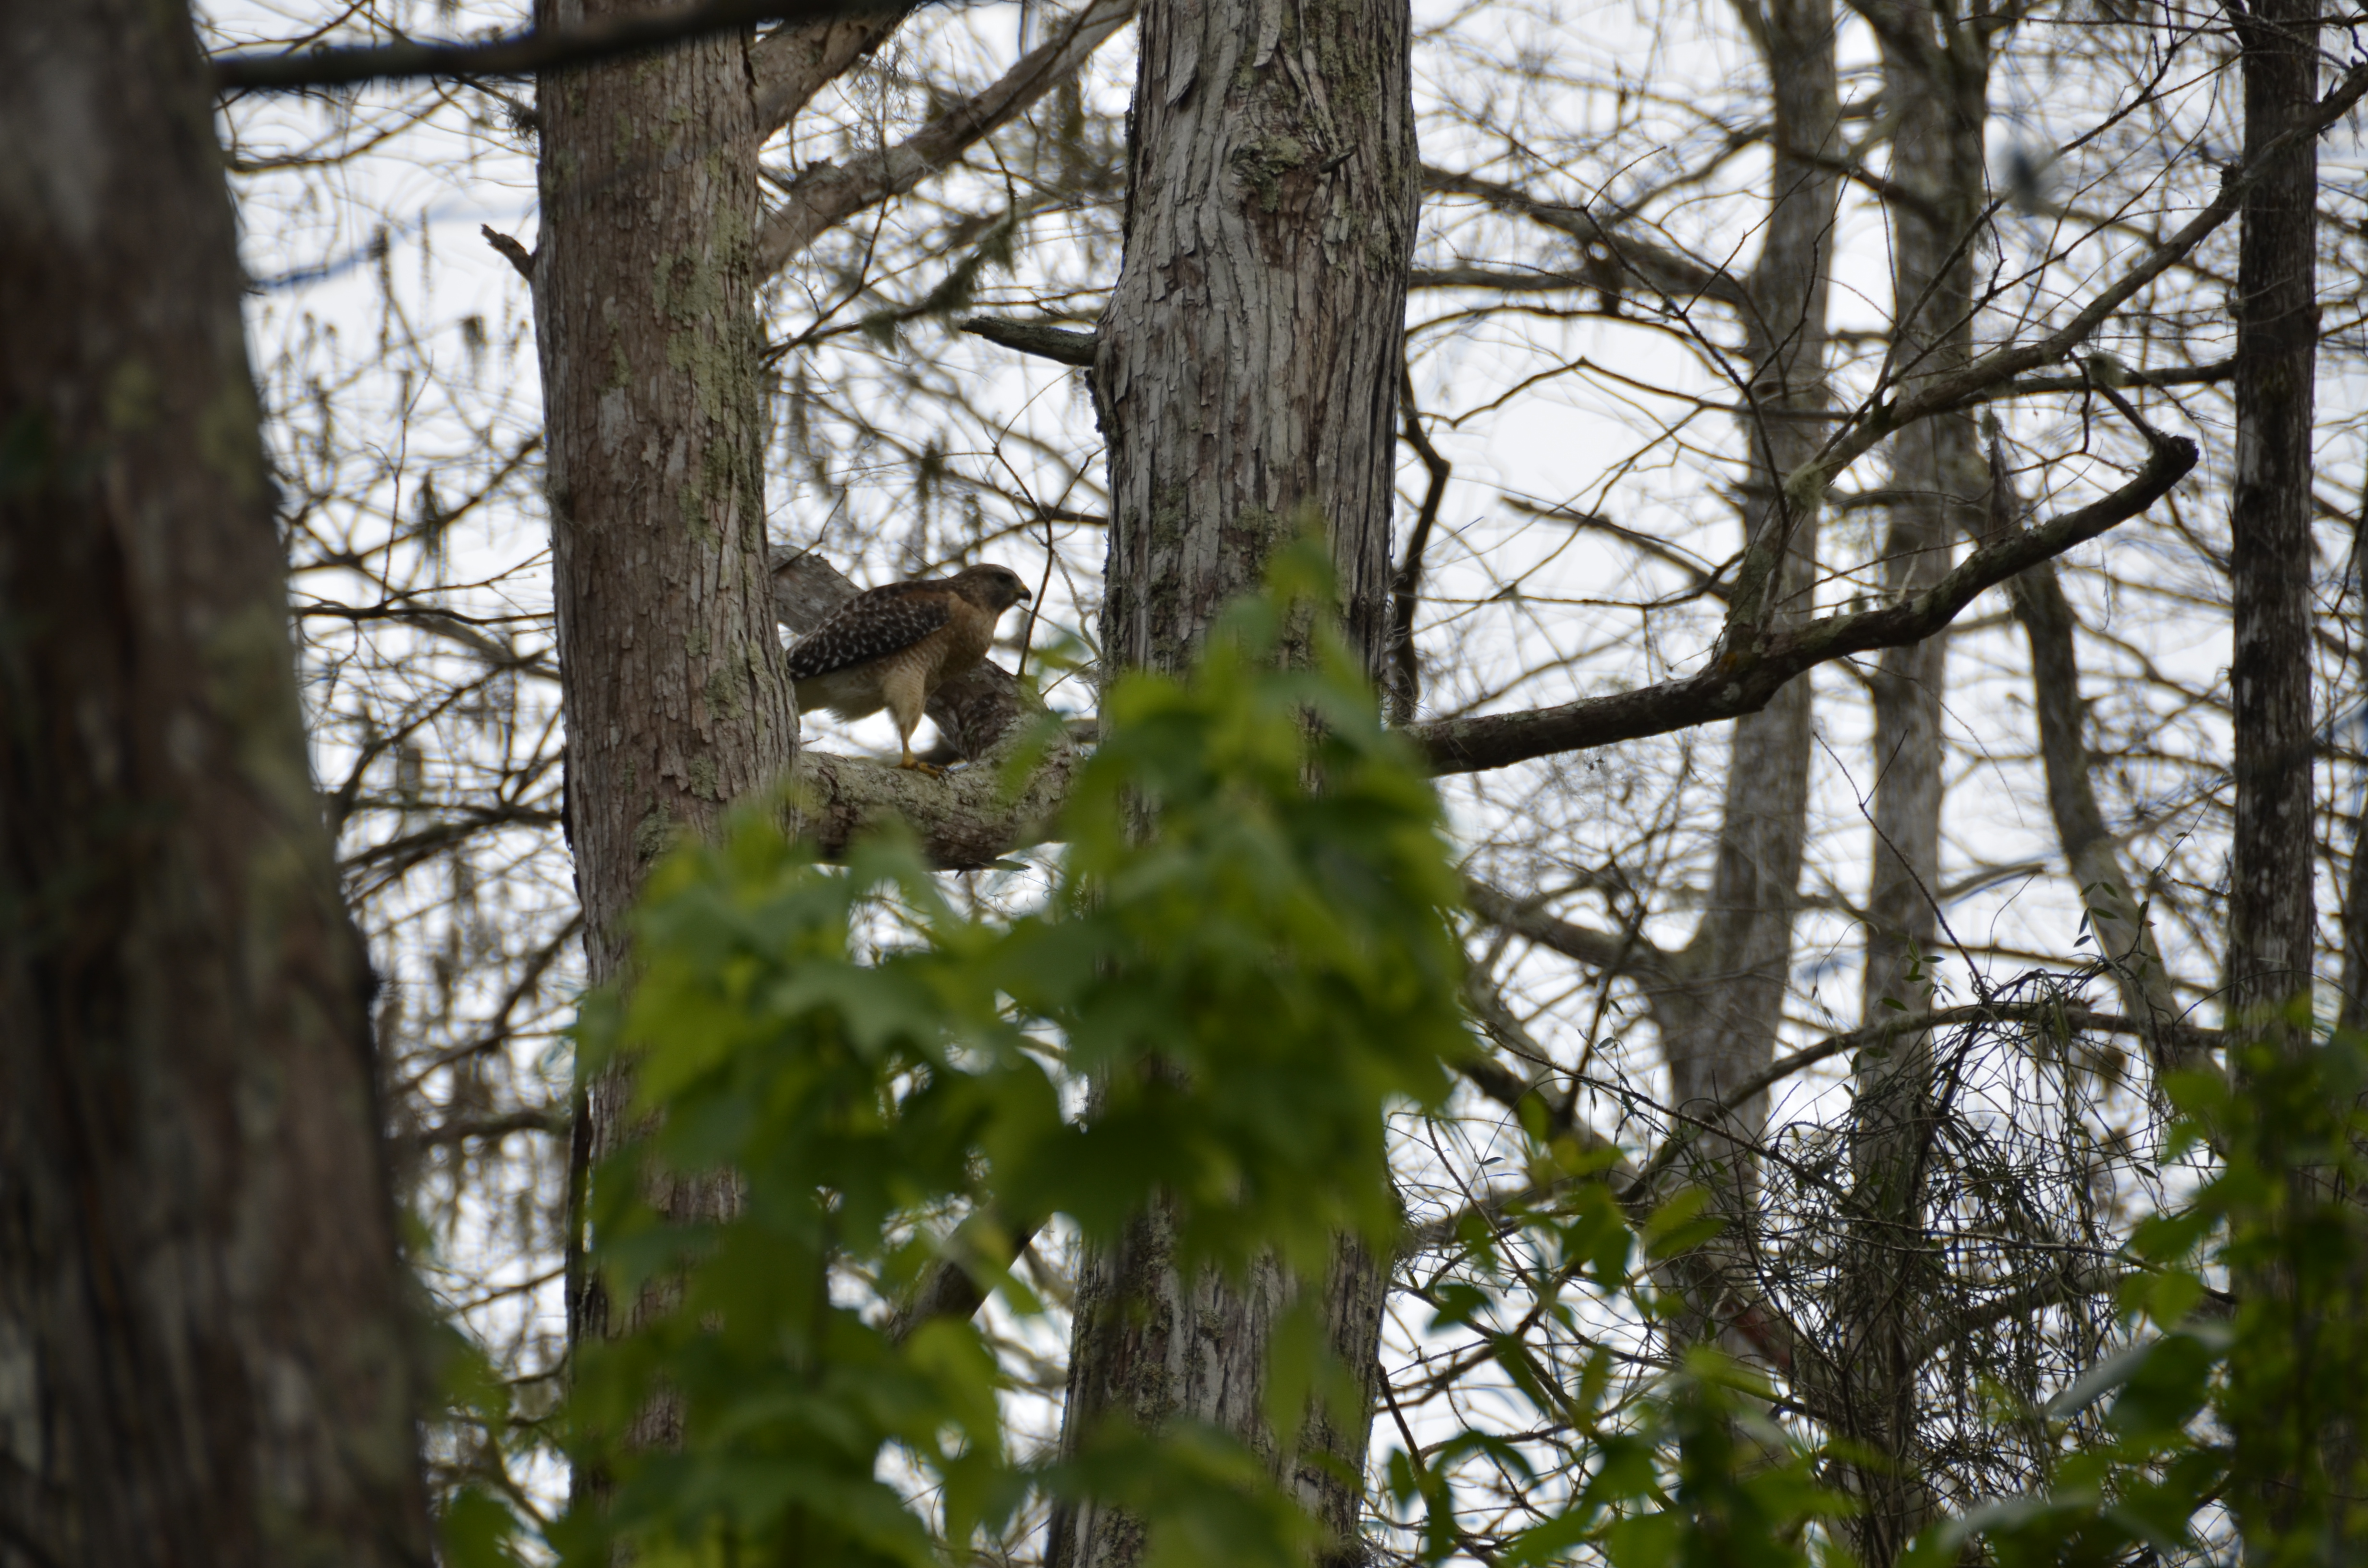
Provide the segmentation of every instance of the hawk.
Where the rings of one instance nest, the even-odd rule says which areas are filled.
[[[948,578],[890,584],[858,594],[791,646],[788,656],[800,710],[825,708],[842,719],[859,719],[887,709],[897,727],[902,744],[901,768],[937,771],[916,757],[911,741],[930,697],[942,683],[985,659],[1002,611],[1033,596],[1015,573],[997,564],[970,566]]]

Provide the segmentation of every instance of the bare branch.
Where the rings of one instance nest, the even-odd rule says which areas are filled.
[[[1603,971],[1667,980],[1671,971],[1670,956],[1641,936],[1601,931],[1567,923],[1478,879],[1466,878],[1463,886],[1466,905],[1484,921],[1575,960]]]
[[[2200,456],[2192,441],[2164,437],[2131,482],[2088,506],[1982,546],[1935,585],[1896,605],[1823,618],[1793,631],[1756,634],[1731,623],[1728,639],[1702,673],[1631,691],[1526,712],[1434,722],[1407,729],[1439,774],[1480,771],[1557,753],[1589,748],[1739,716],[1765,706],[1783,685],[1818,665],[1855,653],[1916,642],[1942,630],[1976,596],[2040,561],[2053,558],[2143,512],[2192,469]]]
[[[858,211],[913,188],[923,179],[955,162],[974,144],[1017,118],[1047,92],[1078,70],[1097,48],[1134,17],[1136,0],[1094,0],[1066,26],[1015,63],[996,83],[947,110],[897,146],[860,156],[844,169],[826,161],[809,165],[790,183],[785,200],[767,217],[758,238],[758,266],[764,276],[777,270],[830,228]]]
[[[517,239],[488,225],[481,225],[481,233],[490,246],[510,262],[519,275],[531,284],[535,278],[535,256]]]
[[[1097,341],[1096,333],[985,316],[973,316],[960,323],[961,330],[1017,351],[1071,366],[1090,369],[1094,361]]]
[[[1963,405],[2009,380],[2065,358],[2146,286],[2177,264],[2238,211],[2243,196],[2277,166],[2279,158],[2297,141],[2316,137],[2342,119],[2368,92],[2368,63],[2349,69],[2311,114],[2225,175],[2220,190],[2201,211],[2055,331],[2030,343],[1999,347],[1953,372],[1931,377],[1913,395],[1884,403],[1880,389],[1817,457],[1786,478],[1787,492],[1799,494],[1816,490],[1891,433],[1934,414]]]
[[[750,70],[757,85],[757,135],[762,139],[783,128],[827,85],[870,54],[917,7],[908,0],[899,5],[891,0],[860,16],[779,28],[758,41],[749,53]]]
[[[1702,297],[1741,308],[1748,307],[1747,289],[1741,278],[1646,241],[1599,219],[1585,207],[1541,200],[1512,186],[1426,165],[1421,171],[1422,187],[1428,193],[1473,196],[1497,209],[1562,233],[1593,252],[1582,275],[1593,287],[1621,290],[1640,282],[1657,292],[1680,298]]]
[[[902,0],[708,0],[680,8],[618,15],[557,28],[534,28],[479,43],[431,40],[280,52],[235,53],[214,58],[211,68],[216,91],[281,90],[436,76],[522,76],[554,68],[586,64],[769,21],[808,24],[887,13],[900,17],[910,7]]]

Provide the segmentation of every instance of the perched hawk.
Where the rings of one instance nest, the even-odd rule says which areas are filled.
[[[900,733],[903,768],[935,771],[916,757],[911,742],[930,696],[943,682],[982,661],[991,645],[1001,612],[1032,596],[1016,574],[1000,565],[976,565],[943,579],[892,584],[860,593],[791,645],[788,654],[800,710],[825,708],[842,719],[858,719],[887,708]]]

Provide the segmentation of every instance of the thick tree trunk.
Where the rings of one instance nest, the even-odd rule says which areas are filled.
[[[1112,668],[1181,669],[1223,604],[1257,586],[1270,548],[1312,506],[1328,528],[1351,633],[1379,677],[1386,647],[1396,385],[1417,177],[1409,84],[1407,10],[1394,0],[1338,0],[1304,8],[1233,0],[1188,6],[1169,0],[1143,9],[1123,268],[1099,332],[1094,378],[1110,458],[1112,517],[1103,623],[1105,654]]]
[[[1321,517],[1339,572],[1348,627],[1377,679],[1386,653],[1396,381],[1417,191],[1409,70],[1410,20],[1404,0],[1341,0],[1293,8],[1240,0],[1157,1],[1143,8],[1123,269],[1098,335],[1094,384],[1110,453],[1112,515],[1102,642],[1110,668],[1186,666],[1223,604],[1257,585],[1270,550],[1305,514]],[[1291,1478],[1343,1561],[1354,1557],[1386,1262],[1345,1245],[1328,1280],[1298,1282],[1274,1270],[1240,1287],[1180,1277],[1169,1259],[1167,1221],[1156,1211],[1138,1219],[1121,1247],[1087,1256],[1080,1277],[1064,1440],[1069,1445],[1112,1414],[1149,1427],[1178,1415],[1218,1423],[1285,1465],[1292,1449],[1328,1450],[1335,1464],[1298,1463]],[[1259,1414],[1269,1326],[1299,1289],[1323,1289],[1336,1352],[1370,1397],[1340,1428],[1269,1435]],[[1056,1515],[1047,1558],[1057,1568],[1101,1568],[1139,1559],[1138,1524],[1112,1510],[1088,1507]]]
[[[681,833],[711,830],[732,801],[776,783],[794,756],[796,720],[773,622],[764,519],[754,229],[758,218],[753,92],[746,35],[728,33],[632,62],[558,74],[541,83],[542,236],[533,278],[546,420],[557,618],[568,738],[568,820],[595,982],[616,975],[628,945],[623,921],[649,862]],[[562,0],[541,0],[539,22],[564,21],[578,9]],[[640,4],[594,4],[584,14],[639,9]]]
[[[7,0],[0,14],[0,139],[10,151],[0,191],[0,1565],[424,1563],[428,1533],[416,1431],[414,1341],[374,1101],[364,960],[343,909],[305,749],[287,630],[282,563],[238,308],[243,284],[200,58],[181,6]]]
[[[2232,1027],[2259,1026],[2309,987],[2313,957],[2312,756],[2309,583],[2315,348],[2317,336],[2315,256],[2316,142],[2305,136],[2278,157],[2274,171],[2248,192],[2242,207],[2236,313],[2236,470],[2231,522],[2232,658],[2235,795],[2227,969]],[[2240,21],[2248,155],[2304,117],[2317,101],[2317,0],[2263,0]],[[2280,1037],[2299,1048],[2307,1032],[2297,1028]]]
[[[629,913],[650,862],[682,834],[711,832],[734,801],[778,787],[794,758],[797,719],[774,624],[764,517],[755,237],[760,215],[756,172],[758,113],[747,35],[733,32],[627,62],[548,74],[539,84],[542,229],[533,278],[546,427],[558,635],[567,738],[567,820],[593,981],[620,978],[630,949]],[[595,1083],[583,1110],[581,1165],[599,1159],[622,1132],[623,1083]],[[571,1280],[571,1336],[604,1333],[609,1309],[593,1280]],[[713,1213],[733,1200],[728,1181],[687,1182],[667,1202],[684,1218]],[[640,6],[537,0],[540,26]],[[656,1408],[636,1438],[666,1441],[672,1413]]]
[[[1861,1561],[1884,1568],[1931,1516],[1934,1505],[1918,1453],[1918,1370],[1916,1347],[1924,1339],[1919,1251],[1930,1114],[1930,1037],[1917,1034],[1863,1064],[1858,1077],[1852,1149],[1854,1227],[1841,1281],[1851,1335],[1840,1353],[1837,1401],[1850,1437],[1884,1456],[1887,1462],[1847,1468],[1843,1481],[1863,1506],[1852,1527]],[[1984,197],[1988,40],[1983,24],[1918,0],[1867,6],[1882,48],[1886,101],[1900,106],[1891,150],[1894,309],[1891,369],[1907,392],[1962,368],[1972,359],[1973,265]],[[1941,731],[1946,638],[1885,651],[1874,674],[1873,840],[1861,1022],[1880,1023],[1886,1003],[1925,1011],[1932,976],[1916,970],[1916,954],[1931,955],[1938,926],[1943,749]],[[1907,498],[1891,507],[1884,561],[1886,597],[1909,597],[1946,575],[1956,534],[1982,524],[1988,475],[1971,413],[1937,414],[1901,431],[1891,446],[1891,487]]]

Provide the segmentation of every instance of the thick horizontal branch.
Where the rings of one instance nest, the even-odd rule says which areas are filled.
[[[1736,636],[1700,674],[1626,692],[1531,711],[1435,722],[1408,728],[1438,774],[1481,771],[1554,754],[1589,748],[1741,716],[1762,709],[1785,684],[1816,666],[1848,655],[1917,642],[1941,631],[1975,597],[2039,562],[2054,558],[2143,512],[2192,470],[2198,460],[2197,448],[2185,438],[2163,437],[2133,480],[2090,506],[1982,546],[1933,587],[1893,606],[1820,619],[1791,631]]]
[[[1051,749],[1032,767],[1016,790],[1007,778],[1006,761],[1030,739],[1024,730],[972,765],[938,777],[873,760],[802,750],[793,771],[793,798],[801,829],[826,856],[839,856],[865,831],[902,822],[918,836],[924,854],[941,869],[972,869],[992,865],[1012,849],[1044,841],[1052,834],[1082,758],[1063,734],[1056,733]]]
[[[1094,362],[1098,336],[1093,331],[1076,330],[986,316],[973,316],[960,323],[961,330],[1017,351],[1071,366],[1090,369]]]
[[[1563,291],[1600,288],[1604,282],[1600,275],[1565,270],[1526,269],[1462,266],[1453,267],[1416,269],[1409,273],[1408,286],[1411,290],[1470,289],[1512,293]]]
[[[284,90],[436,76],[519,76],[650,51],[692,39],[770,21],[808,24],[908,9],[897,0],[706,0],[691,6],[602,17],[557,28],[535,28],[471,44],[453,40],[404,41],[382,45],[322,48],[292,52],[248,52],[218,56],[211,64],[217,91]]]

